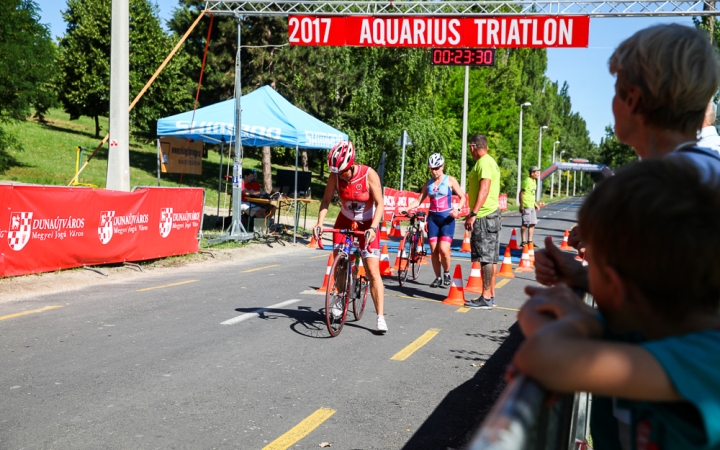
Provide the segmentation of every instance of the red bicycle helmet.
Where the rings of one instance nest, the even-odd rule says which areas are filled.
[[[355,151],[351,142],[347,141],[341,141],[332,148],[329,153],[327,162],[331,173],[341,173],[351,168],[355,160]]]

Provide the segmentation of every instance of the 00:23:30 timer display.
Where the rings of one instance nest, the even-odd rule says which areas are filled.
[[[450,65],[473,66],[495,66],[495,49],[463,49],[453,48],[449,49],[437,48],[431,49],[431,65]]]

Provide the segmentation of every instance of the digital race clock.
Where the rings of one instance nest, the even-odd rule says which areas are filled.
[[[434,48],[431,51],[431,65],[449,65],[472,66],[495,66],[495,49],[488,49]]]

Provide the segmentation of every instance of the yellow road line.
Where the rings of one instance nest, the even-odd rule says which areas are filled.
[[[273,264],[275,265],[270,265],[256,268],[243,271],[242,273],[247,273],[256,271],[270,268],[277,267],[280,265],[278,264]]]
[[[514,308],[510,308],[504,307],[494,306],[495,309],[507,310],[512,311],[519,311],[519,309]]]
[[[394,355],[391,360],[403,361],[410,357],[413,353],[426,344],[439,333],[440,329],[433,328],[427,331],[412,343],[399,352]]]
[[[392,294],[387,294],[386,292],[385,297],[391,296],[389,297],[404,298],[418,300],[428,301],[436,303],[440,303],[440,301],[433,299],[421,297],[408,296]]]
[[[455,311],[458,313],[465,313],[471,310],[471,308],[467,307],[462,307]]]
[[[320,408],[293,428],[263,448],[263,450],[284,450],[292,446],[320,425],[326,420],[334,414],[336,410],[325,408]]]
[[[497,285],[494,287],[497,289],[501,288],[507,284],[508,283],[509,283],[511,279],[504,279],[495,284]]]
[[[324,254],[322,255],[321,255],[309,257],[309,259],[326,258],[327,256],[328,255]]]
[[[136,292],[140,292],[152,290],[159,289],[176,286],[196,282],[200,280],[189,280],[185,281],[176,283],[153,287],[145,288],[137,290]]]
[[[2,316],[0,316],[0,321],[29,314],[38,313],[54,309],[60,308],[64,307],[60,305],[56,305],[54,306],[49,306],[38,309],[28,311]]]

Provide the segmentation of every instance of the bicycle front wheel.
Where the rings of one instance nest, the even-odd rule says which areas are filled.
[[[331,336],[336,337],[341,331],[344,324],[347,312],[347,302],[350,291],[349,280],[347,275],[349,266],[348,261],[348,256],[344,253],[338,253],[331,268],[326,294],[325,312],[327,328]]]
[[[413,248],[412,267],[412,272],[413,280],[417,280],[419,275],[420,269],[422,264],[422,260],[424,253],[424,245],[423,238],[420,233],[417,237],[414,249]]]
[[[358,321],[360,320],[363,314],[366,303],[368,291],[369,291],[369,282],[367,278],[363,276],[356,277],[355,286],[355,294],[353,300],[353,312],[355,320]]]
[[[408,233],[403,239],[400,244],[398,256],[399,260],[398,265],[398,279],[400,286],[403,286],[407,279],[408,271],[408,266],[409,266],[412,248],[412,235]]]

